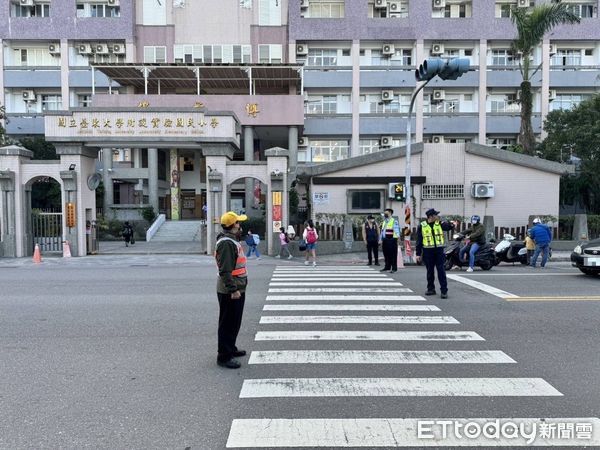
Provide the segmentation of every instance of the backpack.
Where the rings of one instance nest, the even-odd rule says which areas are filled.
[[[259,235],[255,234],[252,235],[255,246],[256,244],[257,246],[260,242],[260,238]]]
[[[317,240],[317,234],[315,230],[311,228],[307,230],[307,234],[306,239],[307,244],[314,244]]]

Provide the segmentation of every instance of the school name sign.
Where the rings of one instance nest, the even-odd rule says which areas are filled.
[[[46,137],[55,138],[73,138],[77,137],[88,138],[108,138],[112,137],[123,138],[148,137],[199,138],[236,138],[236,123],[234,118],[230,116],[208,116],[199,112],[180,113],[164,112],[84,112],[76,111],[69,115],[46,115],[45,120]]]

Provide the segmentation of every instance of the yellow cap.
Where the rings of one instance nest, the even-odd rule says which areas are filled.
[[[240,222],[245,221],[248,219],[246,215],[238,215],[231,211],[230,211],[228,212],[227,212],[221,216],[221,225],[223,225],[227,227],[233,226],[236,222]]]

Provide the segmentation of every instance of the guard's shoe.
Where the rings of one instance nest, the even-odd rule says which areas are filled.
[[[448,294],[446,293],[441,293],[441,297],[442,299],[446,299],[448,298]]]
[[[380,269],[380,272],[385,272],[389,271],[389,269],[384,267],[385,268]]]
[[[293,259],[293,256],[292,255],[289,255],[288,259],[291,259],[289,260]]]
[[[474,271],[473,268],[469,267],[466,271],[467,272],[473,272]]]
[[[231,369],[237,369],[241,367],[240,363],[234,359],[232,359],[225,361],[221,361],[217,360],[217,363],[219,366]]]
[[[248,353],[244,350],[237,350],[233,352],[232,356],[235,357],[241,357],[246,355]]]
[[[390,273],[395,273],[398,271],[396,269],[392,269],[391,271],[390,269]]]
[[[309,265],[309,261],[306,261],[305,260],[304,265],[308,266]]]
[[[370,266],[373,264],[370,262],[365,265]]]
[[[375,262],[375,266],[379,266],[381,265],[377,262]]]
[[[429,290],[425,292],[426,297],[427,296],[436,295],[436,291],[434,290]]]

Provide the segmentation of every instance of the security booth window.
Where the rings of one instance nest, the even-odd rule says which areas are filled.
[[[383,210],[384,204],[384,190],[348,190],[348,197],[349,201],[348,208],[348,213],[379,213]]]

